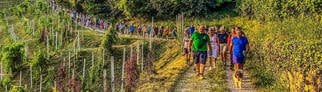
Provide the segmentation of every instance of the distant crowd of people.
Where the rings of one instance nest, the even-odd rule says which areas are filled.
[[[159,26],[157,25],[153,26],[149,25],[141,24],[136,25],[132,24],[129,25],[125,23],[120,23],[116,25],[117,27],[117,31],[118,29],[120,33],[123,34],[134,35],[132,34],[140,35],[144,37],[150,37],[148,36],[155,37],[164,38],[169,39],[170,37],[175,38],[177,37],[177,29],[176,27],[166,26]]]
[[[117,32],[121,34],[134,35],[138,35],[144,37],[152,37],[165,38],[167,39],[172,38],[176,38],[177,36],[177,28],[174,26],[166,26],[156,25],[152,26],[152,25],[127,23],[121,22],[122,23],[117,23],[116,26]],[[67,14],[69,14],[73,22],[76,22],[81,25],[85,27],[88,27],[94,29],[98,29],[103,31],[107,29],[108,27],[112,25],[112,23],[107,20],[109,18],[103,19],[94,17],[87,14],[83,14],[75,11],[75,10],[66,9]],[[50,4],[51,7],[56,11],[62,9],[55,1],[51,1]]]

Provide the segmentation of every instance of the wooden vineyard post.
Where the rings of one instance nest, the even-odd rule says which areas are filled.
[[[137,44],[137,65],[139,65],[140,60],[139,62],[140,58],[139,59],[140,55],[139,57],[140,51],[140,44]]]
[[[90,67],[94,67],[94,52],[92,52],[92,66]]]
[[[103,74],[103,91],[106,92],[107,92],[107,86],[106,88],[107,82],[106,84],[107,79],[106,78],[107,74],[107,70],[104,68],[105,64],[105,49],[103,49],[102,62],[103,60],[102,64]]]
[[[63,46],[63,42],[64,36],[65,31],[63,32],[61,32],[60,43],[60,48],[64,47]]]
[[[8,92],[8,85],[6,85],[5,88],[5,92]]]
[[[32,29],[32,35],[35,36],[35,22],[36,21],[32,20],[32,26],[33,24]]]
[[[102,64],[102,68],[104,69],[105,63],[105,50],[103,49]]]
[[[122,82],[121,85],[121,91],[119,92],[124,92],[124,68],[126,60],[126,49],[124,46],[123,51],[123,56],[122,69],[122,75],[121,79],[122,77],[121,82]]]
[[[34,89],[33,88],[33,84],[32,75],[32,66],[30,64],[30,90]]]
[[[42,92],[42,72],[41,74],[42,69],[40,67],[40,79],[39,92]]]
[[[112,87],[111,85],[112,89],[112,92],[115,92],[115,86],[114,82],[115,84],[114,77],[114,56],[111,56],[111,61],[110,59],[111,63],[111,83]]]
[[[72,53],[68,52],[68,76],[71,72],[71,54]],[[69,75],[68,78],[70,77]]]
[[[49,53],[48,55],[49,51],[49,35],[47,33],[46,38],[46,46],[47,58],[49,58]]]
[[[77,22],[76,20],[75,27],[75,31],[77,31],[77,34],[78,42],[77,40],[78,44],[78,49],[79,51],[81,47],[80,44],[80,32],[78,31],[77,30]]]
[[[130,61],[132,61],[133,53],[133,47],[131,45],[130,54]]]
[[[75,78],[75,69],[73,67],[72,74],[72,78],[70,79],[74,80]],[[72,91],[70,92],[74,92],[74,88],[71,88]],[[75,66],[74,65],[74,67],[75,67]]]
[[[2,64],[4,63],[0,62],[0,80],[4,79],[3,78],[3,65]]]
[[[22,71],[20,71],[19,74],[19,86],[22,86]]]
[[[106,84],[107,78],[106,80],[107,70],[105,69],[103,69],[103,91],[106,92],[107,92],[107,86],[106,88],[107,82]]]
[[[152,25],[150,35],[150,40],[151,40],[154,34],[154,18],[152,16]]]
[[[141,52],[142,50],[141,57],[142,55],[141,60],[142,60],[141,65],[141,72],[143,72],[144,66],[144,43],[142,43],[142,47],[141,50],[142,48]]]
[[[58,48],[58,32],[56,32],[55,37],[55,47],[57,51]]]
[[[82,79],[83,77],[83,85],[85,83],[84,79],[85,80],[86,66],[86,59],[84,59],[83,66],[83,74]]]

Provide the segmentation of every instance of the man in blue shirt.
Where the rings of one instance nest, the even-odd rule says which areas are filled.
[[[131,36],[133,33],[135,28],[133,24],[131,24],[129,28],[130,34]]]
[[[236,32],[236,36],[234,37],[233,37],[231,45],[230,43],[230,48],[231,46],[233,47],[232,50],[233,59],[235,74],[236,74],[239,69],[243,70],[243,66],[245,62],[245,54],[249,52],[249,43],[247,37],[242,35],[241,29],[237,28],[235,32]]]

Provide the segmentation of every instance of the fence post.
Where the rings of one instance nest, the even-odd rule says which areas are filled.
[[[23,85],[22,84],[22,71],[20,71],[19,74],[19,86]]]
[[[124,46],[123,51],[123,56],[122,69],[122,77],[121,82],[122,80],[121,87],[121,91],[119,92],[124,92],[124,68],[126,60],[125,61],[126,53],[126,49]]]
[[[103,91],[106,92],[107,92],[107,87],[106,89],[107,82],[106,84],[107,79],[106,81],[107,70],[105,69],[103,69]]]
[[[55,39],[56,37],[55,43],[55,47],[57,51],[58,48],[58,32],[56,32]]]
[[[4,79],[3,78],[2,75],[3,77],[3,69],[2,64],[4,63],[0,62],[0,72],[1,76],[0,74],[0,80]]]
[[[137,44],[137,54],[136,52],[137,56],[137,65],[139,65],[140,60],[139,62],[140,58],[140,55],[139,57],[140,51],[140,44]]]
[[[111,56],[111,80],[112,88],[112,92],[115,92],[115,85],[114,82],[115,84],[114,77],[114,56]]]
[[[86,66],[86,59],[84,59],[83,64],[83,77],[82,75],[83,79],[83,84],[85,79]]]
[[[143,72],[144,66],[144,41],[142,44],[142,49],[141,47],[142,50],[141,57],[142,55],[141,60],[142,60],[141,65],[141,72]]]
[[[71,54],[72,53],[68,52],[68,76],[71,72]],[[70,77],[69,75],[68,78]]]
[[[42,69],[40,67],[40,80],[39,91],[42,92],[42,72],[41,74]]]
[[[34,34],[35,28],[35,23],[33,19],[32,21],[32,35],[35,36],[35,32]]]
[[[32,90],[33,86],[32,73],[32,66],[30,64],[30,90]]]

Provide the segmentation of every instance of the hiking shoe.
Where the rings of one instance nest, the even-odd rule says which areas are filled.
[[[186,60],[186,64],[189,66],[190,65],[190,61],[188,60]]]
[[[200,75],[200,73],[198,73],[197,72],[196,77],[199,77]]]
[[[205,79],[204,78],[204,76],[200,74],[198,79],[201,80]]]
[[[210,71],[214,68],[210,66],[209,68],[209,72]]]

